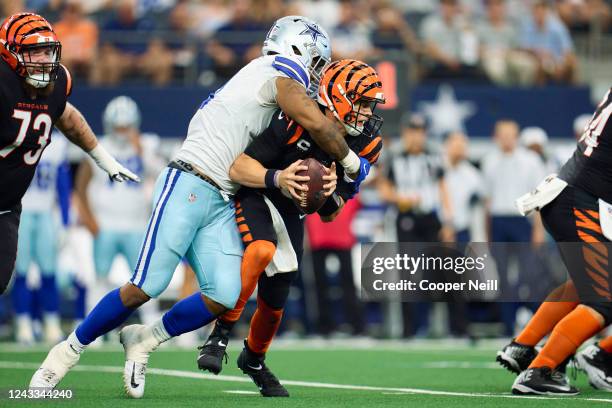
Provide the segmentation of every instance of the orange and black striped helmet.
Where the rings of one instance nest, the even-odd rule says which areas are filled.
[[[46,86],[57,78],[61,51],[61,45],[52,27],[46,19],[39,15],[31,13],[17,13],[5,19],[0,28],[0,57],[19,75],[34,87],[41,88]]]
[[[331,63],[324,72],[319,87],[318,102],[332,111],[338,120],[344,124],[349,134],[353,136],[363,134],[374,136],[378,133],[383,122],[382,118],[374,113],[375,108],[378,103],[384,104],[385,100],[381,82],[376,71],[364,62],[350,59],[345,59]]]

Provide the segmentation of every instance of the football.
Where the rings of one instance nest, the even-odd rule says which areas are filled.
[[[327,198],[324,194],[323,189],[325,182],[322,177],[328,174],[326,169],[320,162],[313,158],[309,158],[302,161],[301,165],[308,167],[308,169],[297,172],[296,174],[300,176],[309,176],[310,180],[306,183],[308,187],[308,192],[302,192],[303,199],[301,202],[294,198],[292,199],[298,208],[307,214],[311,214],[317,211],[323,205]]]

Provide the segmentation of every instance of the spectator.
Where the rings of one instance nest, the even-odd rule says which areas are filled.
[[[545,176],[544,166],[535,153],[518,146],[519,127],[516,122],[509,120],[500,120],[495,124],[494,139],[497,147],[484,158],[482,166],[490,240],[495,245],[492,249],[500,281],[500,289],[506,300],[513,299],[518,300],[519,285],[528,280],[531,253],[525,245],[509,245],[506,243],[530,243],[541,245],[544,241],[544,231],[538,213],[531,224],[529,219],[520,215],[515,205],[516,198],[534,189]],[[520,305],[516,302],[503,302],[501,306],[501,316],[505,329],[505,335],[509,336],[513,334],[516,311]],[[509,279],[509,266],[511,259],[516,259],[519,266],[519,282]]]
[[[447,137],[445,142],[446,164],[445,177],[448,187],[450,200],[453,210],[453,227],[456,232],[456,241],[460,243],[465,243],[470,242],[470,227],[473,223],[474,206],[481,200],[483,194],[482,187],[482,177],[477,169],[467,160],[468,142],[467,136],[461,132],[451,132]]]
[[[172,68],[172,55],[161,40],[155,39],[149,42],[150,35],[155,27],[153,21],[147,18],[138,18],[136,12],[137,0],[127,0],[117,3],[115,11],[115,17],[104,26],[104,38],[100,50],[100,58],[94,69],[93,80],[94,84],[117,85],[126,74],[147,74],[157,86],[165,84],[170,76],[169,72]]]
[[[537,154],[544,166],[546,174],[554,173],[557,172],[563,163],[557,162],[554,157],[550,156],[547,151],[548,139],[547,133],[541,127],[525,127],[520,134],[520,144],[527,149]]]
[[[573,44],[567,29],[558,17],[554,15],[547,0],[535,0],[531,10],[533,14],[524,21],[520,37],[520,47],[530,52],[537,64],[537,82],[543,84],[550,80],[563,83],[571,83],[575,82],[576,66],[576,57],[573,50]]]
[[[341,290],[341,296],[343,307],[343,314],[346,321],[351,327],[352,334],[357,335],[363,334],[364,328],[362,305],[357,297],[356,288],[353,273],[351,251],[356,242],[355,237],[351,229],[352,221],[359,208],[359,200],[349,200],[340,213],[333,221],[323,220],[317,215],[307,216],[306,223],[311,251],[315,279],[318,308],[318,315],[319,333],[328,336],[338,328],[334,318],[332,302],[332,292],[333,286],[330,282],[333,272],[328,266],[332,258],[336,258],[338,267],[337,274]]]
[[[426,74],[426,78],[433,79],[443,79],[456,78],[478,80],[487,80],[485,75],[478,66],[478,38],[469,25],[462,17],[456,0],[440,0],[439,12],[431,15],[424,19],[421,26],[421,36],[424,43],[424,52],[433,63]]]
[[[370,29],[365,21],[362,20],[353,4],[352,0],[340,0],[340,8],[339,23],[331,30],[331,37],[333,42],[332,47],[333,52],[332,59],[335,60],[350,58],[360,60],[364,60],[368,57],[372,57],[372,45],[370,41]]]
[[[588,32],[596,28],[605,32],[609,27],[612,21],[611,8],[610,3],[603,0],[559,0],[556,5],[557,11],[562,20],[571,32]]]
[[[231,16],[231,10],[225,0],[204,0],[192,5],[191,13],[194,17],[195,24],[193,28],[197,36],[203,38],[207,38],[230,20]]]
[[[475,25],[480,45],[481,64],[489,77],[493,82],[502,85],[520,84],[525,85],[534,83],[536,66],[528,55],[517,50],[518,46],[518,32],[506,14],[506,0],[486,0],[486,15]]]
[[[414,54],[418,53],[419,49],[418,41],[413,30],[404,19],[400,11],[388,4],[384,4],[377,8],[373,8],[374,20],[374,29],[371,33],[371,40],[374,47],[378,50],[388,51],[393,50],[404,51],[409,51]]]
[[[97,50],[98,38],[98,29],[96,24],[92,21],[84,16],[82,5],[80,0],[68,0],[64,7],[61,20],[55,24],[55,31],[62,44],[62,63],[70,70],[72,74],[78,77],[89,77]]]
[[[215,75],[223,79],[229,79],[244,65],[261,54],[261,45],[260,41],[265,35],[267,28],[253,17],[254,12],[251,0],[236,0],[233,5],[233,11],[231,19],[228,23],[220,27],[216,32],[214,38],[210,40],[206,48],[207,53],[213,59]]]
[[[391,158],[387,175],[380,180],[380,197],[397,209],[396,228],[397,242],[413,242],[420,243],[427,242],[454,241],[454,231],[452,227],[450,200],[445,181],[441,157],[429,151],[426,147],[427,135],[426,123],[422,115],[409,115],[401,130],[403,147],[401,154]],[[429,323],[429,305],[425,303],[412,304],[405,301],[402,305],[403,317],[403,337],[426,335]],[[445,221],[442,226],[441,219]]]

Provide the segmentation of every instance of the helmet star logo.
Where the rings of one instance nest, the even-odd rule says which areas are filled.
[[[307,28],[300,32],[300,35],[310,35],[314,43],[315,42],[316,43],[318,36],[324,37],[324,35],[316,25],[310,24],[306,22],[303,22]]]

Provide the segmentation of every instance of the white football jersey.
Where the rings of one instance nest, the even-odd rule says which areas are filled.
[[[234,194],[239,186],[229,179],[229,168],[234,161],[245,149],[252,139],[262,133],[269,124],[273,114],[277,108],[275,79],[280,76],[294,79],[308,89],[309,77],[307,68],[298,60],[280,55],[270,55],[257,58],[244,67],[222,87],[204,101],[190,121],[187,137],[178,153],[176,158],[190,163],[198,167],[224,190]]]
[[[87,194],[92,211],[101,229],[119,232],[135,232],[144,230],[150,213],[150,199],[145,187],[145,183],[137,183],[129,181],[121,182],[112,182],[107,173],[98,167],[92,160],[88,159],[92,168],[92,178],[88,186]],[[146,155],[139,155],[131,143],[112,137],[103,137],[99,141],[107,151],[119,162],[128,169],[136,174],[144,180],[144,175],[149,172],[145,168],[148,164],[142,160]]]
[[[67,159],[68,142],[60,132],[54,132],[51,137],[52,142],[47,146],[42,154],[31,183],[22,200],[22,207],[23,211],[38,212],[51,212],[54,208],[57,202],[57,187],[58,171],[60,167]]]

